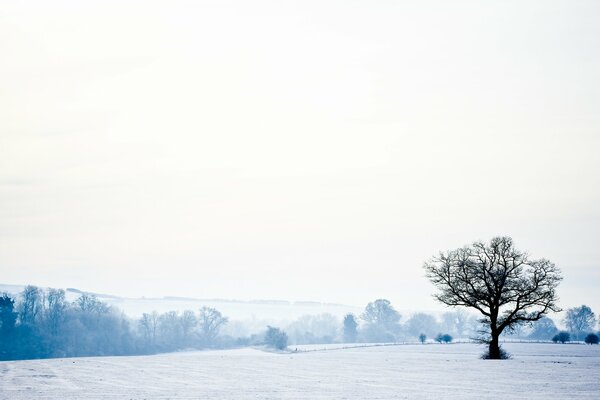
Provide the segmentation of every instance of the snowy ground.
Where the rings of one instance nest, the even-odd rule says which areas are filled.
[[[474,399],[600,399],[600,346],[512,343],[505,346],[513,355],[513,359],[506,361],[486,361],[477,359],[483,348],[473,344],[383,346],[341,349],[337,348],[294,353],[272,353],[254,349],[174,353],[154,356],[86,358],[0,362],[0,399],[298,399],[432,399],[449,398]]]

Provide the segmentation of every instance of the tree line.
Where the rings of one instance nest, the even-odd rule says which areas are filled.
[[[99,301],[95,296],[83,294],[75,301],[71,303],[67,302],[64,291],[59,289],[43,290],[34,286],[27,286],[16,299],[4,293],[0,298],[0,360],[103,355],[124,355],[136,353],[136,339],[132,333],[129,320],[116,310]]]
[[[214,308],[203,307],[196,311],[186,310],[182,312],[172,311],[160,314],[155,311],[143,314],[140,318],[134,319],[127,316],[119,310],[101,301],[93,294],[83,293],[73,301],[67,301],[64,289],[43,289],[28,285],[18,296],[12,297],[6,293],[0,296],[0,360],[60,357],[149,354],[187,349],[228,348],[244,346],[265,345],[277,349],[285,349],[289,344],[320,344],[350,342],[391,342],[401,340],[411,335],[417,336],[424,331],[430,333],[442,328],[456,336],[464,336],[473,331],[474,318],[463,311],[445,313],[439,324],[432,315],[419,313],[412,316],[403,326],[400,322],[401,317],[388,300],[382,299],[369,303],[359,317],[349,314],[342,321],[330,314],[306,315],[281,327],[270,326],[265,322],[260,329],[255,324],[244,325],[244,321],[231,321]]]
[[[82,293],[74,302],[67,301],[64,289],[43,289],[33,286],[28,286],[15,298],[5,293],[0,296],[0,360],[30,359],[37,358],[119,355],[135,355],[171,351],[189,348],[228,347],[253,343],[260,343],[263,338],[258,336],[251,338],[233,338],[219,336],[219,330],[228,320],[219,311],[205,306],[196,312],[189,310],[180,313],[173,311],[161,314],[155,312],[143,314],[140,319],[131,319],[119,310],[104,303],[92,294]]]
[[[486,328],[480,319],[462,309],[441,314],[438,318],[426,313],[414,313],[404,321],[401,315],[387,299],[379,299],[368,303],[360,315],[348,314],[341,320],[331,314],[307,315],[281,327],[263,325],[260,329],[244,325],[243,321],[231,322],[215,308],[203,307],[196,311],[191,310],[147,313],[136,319],[130,318],[114,307],[109,306],[91,294],[83,293],[74,301],[68,302],[62,289],[43,289],[29,285],[15,298],[7,294],[0,295],[0,360],[63,357],[150,354],[188,349],[227,348],[264,345],[281,350],[290,344],[367,343],[434,341],[446,344],[455,338],[474,339]],[[588,340],[596,325],[596,316],[587,305],[566,310],[564,322],[567,331],[560,332],[552,319],[544,317],[527,325],[519,325],[502,336],[522,339],[565,342],[571,340]]]
[[[439,319],[427,313],[417,313],[410,316],[405,323],[401,323],[401,315],[396,311],[388,300],[380,299],[366,305],[365,311],[357,318],[354,314],[347,314],[344,319],[344,340],[348,342],[389,342],[418,340],[424,343],[429,339],[440,342],[449,342],[448,338],[459,338],[480,341],[488,334],[487,321],[461,309],[451,312],[443,313]],[[553,337],[562,332],[562,339],[566,333],[569,340],[594,343],[594,338],[589,336],[600,336],[600,317],[598,321],[590,307],[584,305],[566,310],[565,316],[562,321],[567,331],[560,331],[554,320],[546,316],[542,317],[538,320],[513,326],[501,334],[501,338],[537,341],[556,341]]]

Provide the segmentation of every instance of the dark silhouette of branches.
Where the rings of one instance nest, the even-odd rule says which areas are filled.
[[[489,358],[495,359],[501,358],[499,343],[499,335],[506,329],[522,323],[537,321],[550,311],[558,311],[556,289],[562,278],[559,269],[547,259],[531,260],[527,254],[514,248],[512,239],[508,237],[495,237],[488,243],[476,242],[469,246],[441,253],[424,264],[424,268],[429,279],[439,291],[433,297],[447,306],[463,306],[477,309],[483,316],[482,322],[489,327]]]

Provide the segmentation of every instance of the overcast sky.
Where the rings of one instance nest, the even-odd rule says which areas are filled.
[[[564,308],[585,303],[600,310],[600,1],[505,1],[499,2],[397,1],[121,1],[3,2],[0,11],[0,283],[69,287],[132,296],[172,295],[248,299],[318,300],[360,305],[376,298],[388,298],[399,308],[437,309],[422,270],[422,263],[437,252],[498,235],[511,235],[519,248],[556,262],[566,276],[559,292]]]

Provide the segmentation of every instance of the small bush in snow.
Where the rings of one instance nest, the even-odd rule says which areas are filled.
[[[451,335],[447,334],[441,334],[441,333],[437,335],[435,339],[438,343],[448,343],[452,342],[453,338]]]
[[[561,343],[565,343],[569,341],[570,341],[570,335],[568,332],[562,331],[561,331],[552,338],[552,341],[556,343],[560,342]]]
[[[426,341],[426,337],[427,338],[425,334],[423,333],[422,332],[419,336],[419,340],[423,345]]]
[[[587,335],[585,339],[585,343],[590,344],[597,344],[599,343],[599,339],[598,335],[591,333]]]

